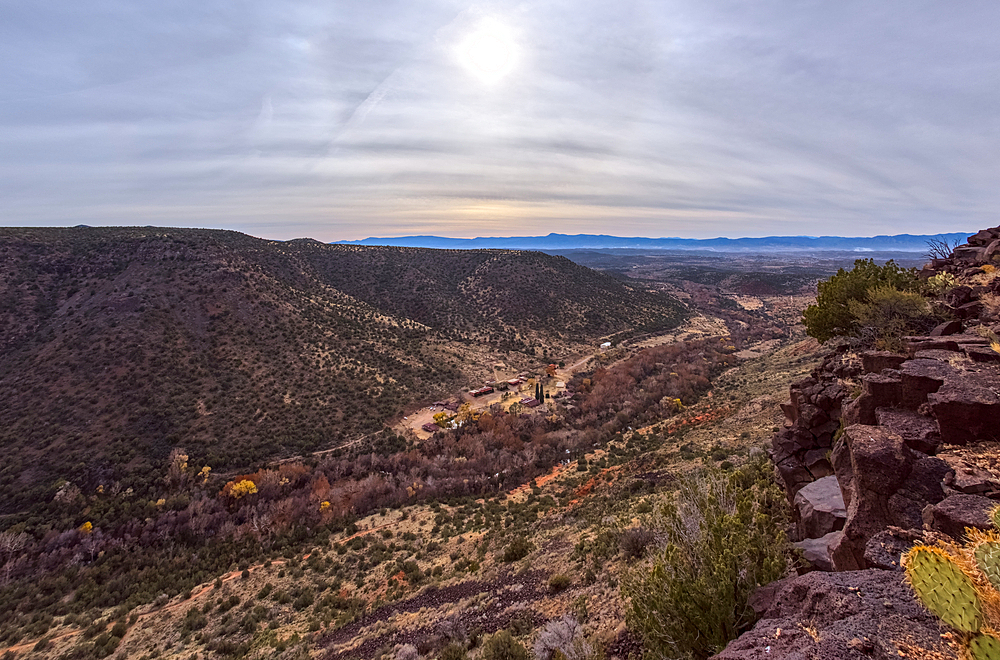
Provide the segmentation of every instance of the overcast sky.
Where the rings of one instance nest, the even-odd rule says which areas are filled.
[[[0,225],[153,225],[227,228],[276,239],[310,236],[324,241],[421,233],[460,237],[586,233],[640,236],[860,235],[965,231],[1000,224],[1000,2],[710,0],[499,2],[227,0],[118,1],[114,0],[2,0],[0,18]]]

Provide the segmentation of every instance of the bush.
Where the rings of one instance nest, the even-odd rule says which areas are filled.
[[[561,619],[551,621],[544,626],[533,646],[533,650],[536,660],[552,660],[559,656],[568,660],[583,660],[591,656],[593,652],[592,647],[584,640],[582,628],[576,618],[569,614],[565,614]]]
[[[782,577],[786,568],[783,526],[787,504],[782,491],[771,480],[770,464],[760,459],[728,474],[713,470],[683,484],[674,501],[663,507],[656,522],[667,543],[647,565],[634,567],[622,581],[622,594],[628,601],[626,619],[630,629],[642,635],[647,650],[655,657],[702,659],[722,650],[727,643],[754,624],[754,612],[746,605],[753,589]]]
[[[643,527],[626,529],[620,538],[620,546],[627,559],[631,559],[642,558],[646,553],[648,547],[654,543],[656,536],[653,531]]]
[[[507,631],[505,630],[492,635],[484,644],[480,656],[480,660],[530,660],[529,654],[526,648]]]
[[[903,269],[890,260],[883,266],[879,266],[871,259],[855,260],[854,268],[849,271],[841,269],[829,279],[818,283],[816,304],[808,306],[802,316],[808,334],[822,343],[836,336],[854,335],[858,328],[856,315],[850,308],[850,301],[866,302],[869,292],[879,286],[887,286],[902,292],[913,292],[919,289],[919,280],[914,269]]]
[[[533,545],[523,537],[517,537],[505,548],[502,559],[505,562],[509,563],[525,558],[533,549]]]
[[[465,648],[458,643],[452,642],[443,648],[438,656],[438,660],[467,660],[467,654]]]
[[[548,584],[551,591],[558,592],[563,591],[569,587],[571,583],[570,577],[564,574],[555,574],[550,577]]]
[[[855,319],[857,327],[856,332],[865,345],[872,345],[881,350],[890,350],[901,352],[904,348],[901,337],[908,334],[915,334],[923,330],[929,330],[934,323],[929,304],[924,297],[918,294],[904,292],[887,285],[878,285],[869,291],[864,301],[852,300],[848,301],[848,307]]]

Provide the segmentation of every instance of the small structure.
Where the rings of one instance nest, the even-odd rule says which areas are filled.
[[[478,389],[470,391],[469,394],[473,397],[477,397],[492,393],[494,392],[494,388],[489,386],[485,386]]]
[[[600,345],[601,350],[602,349],[609,349],[611,346],[611,342],[605,342]]]
[[[537,407],[541,405],[541,404],[536,398],[532,397],[525,397],[520,400],[520,403],[526,407],[531,408]]]
[[[430,422],[423,424],[421,428],[426,432],[430,433],[434,433],[440,430],[440,427],[436,424]]]

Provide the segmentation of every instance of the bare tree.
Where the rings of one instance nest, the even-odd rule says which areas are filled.
[[[4,585],[8,584],[11,571],[15,562],[15,557],[26,545],[29,537],[25,532],[15,533],[9,530],[0,533],[0,552],[5,556],[4,575]]]
[[[957,238],[950,242],[944,237],[932,238],[926,241],[927,251],[924,256],[929,259],[945,259],[949,258],[956,247],[961,244]]]

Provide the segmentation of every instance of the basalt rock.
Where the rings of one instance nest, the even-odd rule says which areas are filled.
[[[963,377],[952,377],[934,392],[928,395],[928,401],[940,427],[942,440],[946,443],[962,445],[972,441],[1000,439],[1000,377],[996,373],[984,372],[978,373],[966,372]]]
[[[907,409],[893,408],[878,408],[876,412],[878,426],[890,428],[902,437],[905,444],[912,449],[930,455],[936,454],[941,442],[941,437],[936,420]]]
[[[908,655],[911,645],[942,653],[941,657],[951,657],[941,638],[941,630],[937,619],[918,603],[909,587],[896,571],[872,569],[842,573],[812,572],[766,585],[755,593],[750,602],[761,618],[753,629],[731,642],[714,660],[895,660]]]
[[[879,373],[886,368],[898,369],[902,363],[906,361],[906,357],[898,354],[887,351],[868,351],[861,354],[863,368],[864,374]]]
[[[798,512],[800,538],[814,539],[842,529],[847,515],[845,504],[836,476],[827,476],[813,482],[799,490],[794,499],[794,504]]]
[[[996,506],[996,502],[983,496],[966,494],[957,494],[948,497],[936,504],[929,504],[923,512],[923,522],[930,528],[960,541],[965,537],[965,528],[975,528],[985,530],[992,528],[989,512]]]
[[[938,337],[957,334],[962,332],[963,327],[961,322],[953,320],[941,324],[932,329],[929,334],[930,337]]]
[[[883,428],[858,424],[846,428],[838,443],[845,447],[850,460],[850,477],[849,496],[845,493],[848,510],[843,537],[832,553],[837,570],[848,570],[865,567],[864,547],[870,537],[896,521],[889,501],[909,475],[914,461],[913,454],[905,445],[901,437]],[[842,451],[834,463],[838,478],[842,475],[838,465],[844,458]]]
[[[902,394],[902,406],[914,410],[927,401],[927,395],[936,392],[943,385],[947,377],[956,371],[949,363],[934,360],[922,359],[913,359],[904,363],[901,368]]]

